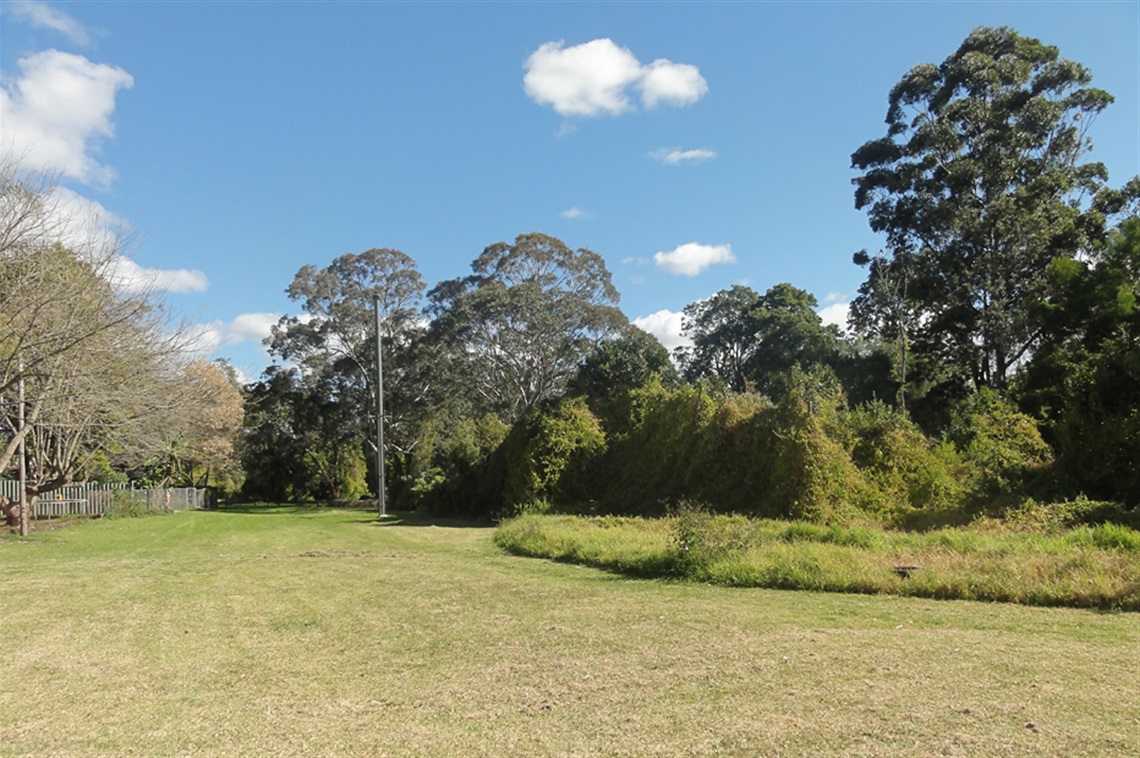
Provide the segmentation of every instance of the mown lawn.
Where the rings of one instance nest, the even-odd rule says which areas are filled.
[[[243,509],[91,523],[21,539],[0,537],[0,613],[6,650],[0,683],[0,755],[7,755],[511,755],[900,754],[909,755],[1140,755],[1140,614],[876,596],[742,589],[621,578],[595,569],[507,555],[492,545],[490,528],[394,520],[381,526],[368,512],[252,507]]]

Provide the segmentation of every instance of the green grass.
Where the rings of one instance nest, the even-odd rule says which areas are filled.
[[[395,520],[382,525],[361,511],[259,507],[234,511],[178,513],[158,518],[105,520],[20,538],[0,536],[0,612],[6,645],[0,692],[0,755],[758,755],[1019,755],[1140,754],[1140,615],[883,596],[731,589],[684,582],[627,579],[573,564],[517,558],[496,549],[488,527]],[[652,561],[651,540],[642,535],[630,539]]]
[[[1140,532],[1112,524],[1050,532],[1011,530],[992,523],[983,529],[944,529],[922,533],[894,532],[864,527],[851,528],[710,514],[690,509],[678,516],[664,519],[527,515],[504,523],[495,536],[497,544],[515,554],[574,562],[644,577],[675,577],[726,586],[887,594],[946,599],[997,601],[1050,606],[1068,606],[1140,611]],[[900,576],[899,566],[913,567],[914,571]]]

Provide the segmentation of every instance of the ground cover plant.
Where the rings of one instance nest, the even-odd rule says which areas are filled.
[[[689,582],[628,579],[586,567],[510,556],[492,544],[492,529],[473,524],[392,519],[380,524],[368,511],[265,505],[137,519],[104,519],[22,538],[0,535],[0,568],[7,582],[0,601],[6,648],[0,703],[0,755],[564,755],[1137,754],[1140,689],[1136,655],[1140,614],[898,597],[725,588]]]
[[[728,586],[886,594],[1140,611],[1140,532],[1114,524],[1047,531],[1022,528],[1000,522],[919,533],[785,521],[751,519],[738,515],[715,515],[689,505],[670,518],[654,519],[528,514],[503,523],[495,537],[496,543],[514,554],[570,561],[645,577],[674,577]]]

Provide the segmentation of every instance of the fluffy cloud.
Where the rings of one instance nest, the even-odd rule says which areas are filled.
[[[696,163],[711,159],[716,157],[716,152],[706,149],[695,149],[687,150],[663,148],[650,153],[650,157],[666,165],[679,165],[683,163]]]
[[[586,214],[576,206],[564,211],[560,214],[563,218],[570,219],[582,218]]]
[[[279,321],[281,314],[258,312],[241,314],[229,322],[218,320],[194,325],[187,330],[188,353],[199,358],[207,359],[221,347],[229,347],[247,342],[261,344],[264,339],[270,335],[271,328]]]
[[[541,105],[549,105],[562,116],[581,116],[618,115],[634,108],[629,98],[631,90],[639,92],[644,106],[651,108],[661,104],[683,106],[698,101],[708,90],[708,85],[695,66],[659,59],[647,66],[640,63],[630,50],[619,46],[607,37],[565,48],[563,42],[548,42],[540,46],[525,62],[524,90],[530,98]]]
[[[0,11],[32,27],[53,30],[63,35],[76,45],[87,46],[90,42],[90,36],[81,24],[69,15],[44,3],[31,0],[12,0],[0,6]]]
[[[235,344],[239,342],[247,341],[260,343],[270,335],[272,327],[277,324],[280,319],[280,314],[263,312],[241,314],[228,324],[224,325],[225,339],[226,344]]]
[[[97,162],[91,155],[99,139],[114,136],[112,119],[117,91],[133,86],[133,77],[121,68],[91,62],[86,57],[48,49],[19,60],[20,76],[13,80],[0,82],[0,119],[4,127],[4,148],[19,156],[27,168],[55,171],[84,183],[106,185],[114,178],[113,170]]]
[[[645,69],[639,84],[642,92],[642,100],[647,107],[652,108],[662,103],[679,107],[689,105],[697,101],[707,93],[709,87],[697,68],[689,64],[677,64],[665,59],[658,59]]]
[[[837,325],[841,331],[846,331],[847,327],[847,321],[850,308],[850,303],[844,302],[834,302],[817,311],[823,323],[827,325]]]
[[[635,318],[631,323],[654,336],[672,353],[675,348],[692,344],[691,339],[682,336],[681,332],[683,325],[683,313],[663,309],[647,316]]]
[[[654,260],[657,266],[671,273],[690,277],[695,276],[712,265],[735,262],[736,258],[732,253],[730,245],[704,245],[694,242],[682,245],[669,252],[657,252],[654,256]]]
[[[117,255],[110,259],[108,266],[108,279],[117,287],[127,292],[162,291],[175,293],[204,292],[208,287],[208,279],[202,271],[185,269],[168,270],[143,267],[125,256]]]
[[[51,238],[60,242],[98,267],[106,279],[122,291],[134,293],[150,290],[180,293],[205,291],[209,285],[206,275],[196,270],[180,269],[172,270],[145,268],[122,254],[126,224],[98,202],[77,194],[67,188],[56,187],[45,206],[52,218],[45,228],[50,230]]]

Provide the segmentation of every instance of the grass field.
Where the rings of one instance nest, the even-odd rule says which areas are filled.
[[[490,528],[393,520],[380,526],[369,513],[252,506],[246,509],[95,522],[30,537],[0,537],[0,610],[5,654],[0,683],[0,755],[802,755],[1140,755],[1140,614],[875,596],[726,588],[621,578],[595,569],[506,555],[492,545]]]

